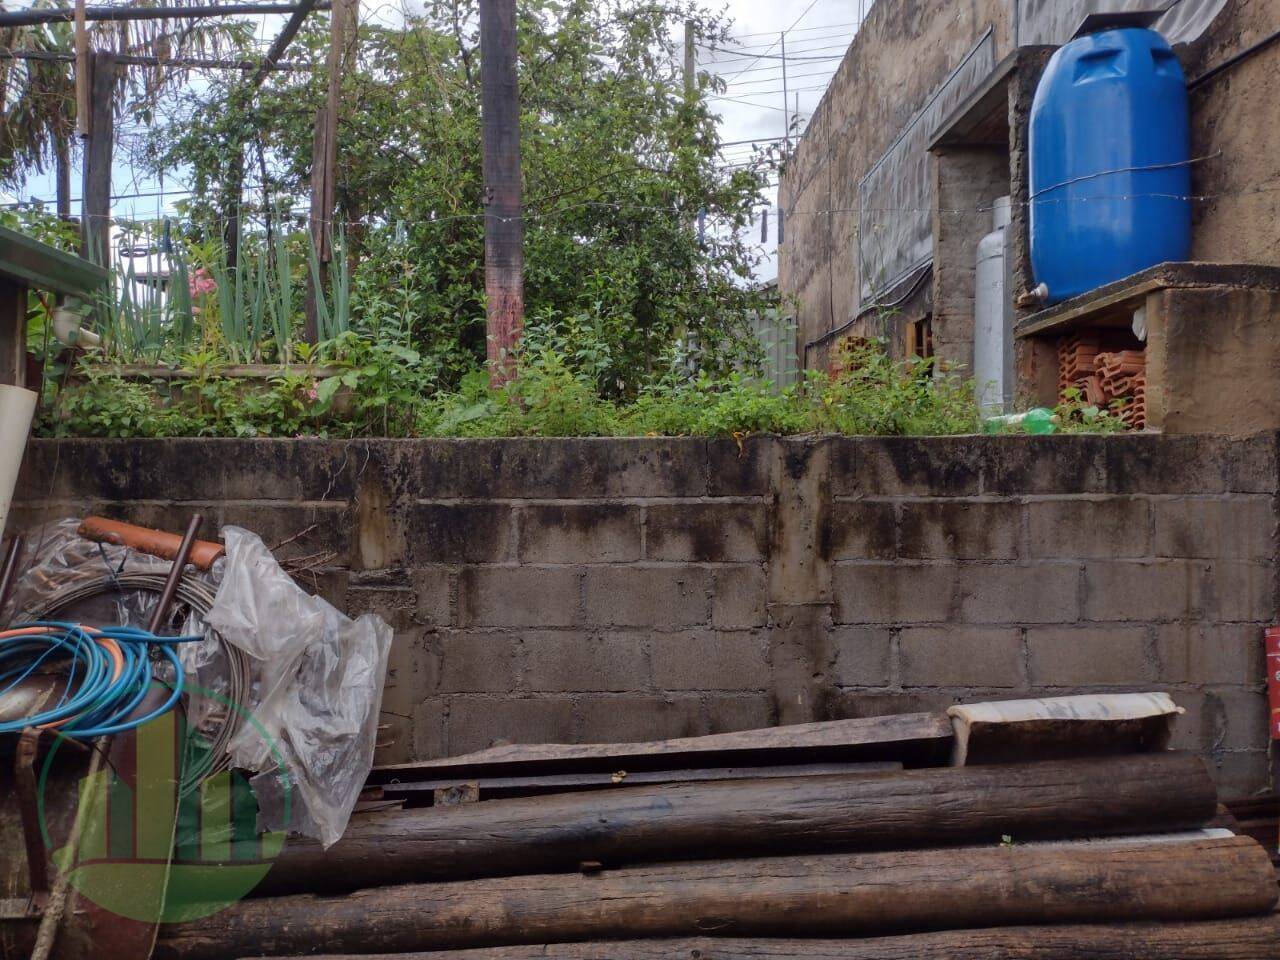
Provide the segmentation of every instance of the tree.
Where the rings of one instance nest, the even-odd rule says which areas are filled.
[[[749,282],[754,254],[737,236],[761,201],[772,159],[730,170],[719,158],[716,120],[707,101],[715,82],[703,76],[693,97],[685,97],[677,41],[687,18],[707,42],[724,36],[725,23],[686,1],[659,7],[636,0],[534,0],[520,5],[520,57],[526,216],[526,337],[530,350],[555,349],[607,395],[627,395],[693,351],[705,366],[729,367],[751,351],[745,317],[761,300]],[[446,381],[455,380],[484,357],[483,238],[477,18],[472,0],[428,0],[422,14],[399,29],[363,26],[358,66],[345,81],[340,129],[337,201],[354,267],[356,320],[369,333],[406,338],[438,365]],[[301,207],[310,170],[313,116],[324,92],[318,74],[273,76],[253,101],[237,98],[229,83],[188,90],[165,106],[167,121],[155,127],[150,158],[155,169],[185,168],[193,179],[192,219],[212,223],[220,212],[205,198],[218,197],[230,173],[228,143],[255,142],[260,163],[256,196],[244,198],[250,214]],[[325,23],[317,17],[295,42],[318,53],[326,41]],[[701,214],[707,225],[702,242],[695,228]]]

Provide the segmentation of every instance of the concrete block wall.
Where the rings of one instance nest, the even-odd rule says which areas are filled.
[[[376,611],[393,623],[396,636],[385,703],[382,762],[467,752],[498,742],[632,740],[712,733],[767,725],[941,707],[953,702],[1099,691],[1167,689],[1186,710],[1175,742],[1203,752],[1229,794],[1248,795],[1268,782],[1261,635],[1277,613],[1277,436],[1242,441],[1188,437],[871,439],[378,441],[40,441],[29,449],[15,517],[26,526],[91,511],[176,529],[197,508],[214,523],[248,526],[273,544],[304,534],[280,549],[283,556],[333,555],[307,582],[349,612]]]

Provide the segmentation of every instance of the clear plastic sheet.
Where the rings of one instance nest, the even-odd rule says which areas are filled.
[[[310,836],[328,846],[340,839],[372,764],[383,685],[393,631],[381,618],[366,614],[353,621],[324,600],[306,594],[279,565],[260,538],[248,531],[228,526],[222,532],[227,551],[222,584],[208,618],[211,627],[255,658],[253,723],[244,725],[230,746],[233,765],[260,774],[251,781],[260,806],[259,828],[288,830]]]

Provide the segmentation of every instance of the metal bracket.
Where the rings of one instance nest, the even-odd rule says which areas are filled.
[[[31,893],[27,911],[28,916],[39,915],[47,904],[50,892],[47,853],[40,827],[38,807],[37,780],[34,767],[42,731],[36,728],[27,728],[21,736],[15,756],[15,778],[19,808],[24,836]]]

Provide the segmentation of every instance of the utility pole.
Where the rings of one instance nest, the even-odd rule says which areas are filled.
[[[482,88],[482,136],[485,219],[485,268],[487,311],[487,352],[492,386],[501,386],[515,377],[514,354],[523,334],[523,234],[519,90],[518,85],[515,0],[479,0]]]
[[[330,45],[327,62],[327,91],[325,104],[318,110],[314,129],[311,185],[310,228],[319,263],[319,278],[309,280],[304,336],[307,342],[316,343],[320,336],[317,317],[317,301],[323,294],[322,286],[332,259],[332,223],[336,202],[337,146],[342,80],[349,66],[358,35],[358,0],[334,0],[331,10]]]
[[[88,136],[85,147],[82,197],[81,226],[82,243],[85,257],[106,267],[110,267],[112,153],[114,144],[113,113],[117,66],[114,55],[104,52],[93,52],[89,58],[88,87],[91,97],[91,107],[88,117]]]
[[[787,72],[787,64],[785,40],[785,30],[780,35],[780,50],[782,73],[783,110],[784,118],[784,147],[785,153],[788,157],[791,151],[789,109],[789,102]]]

